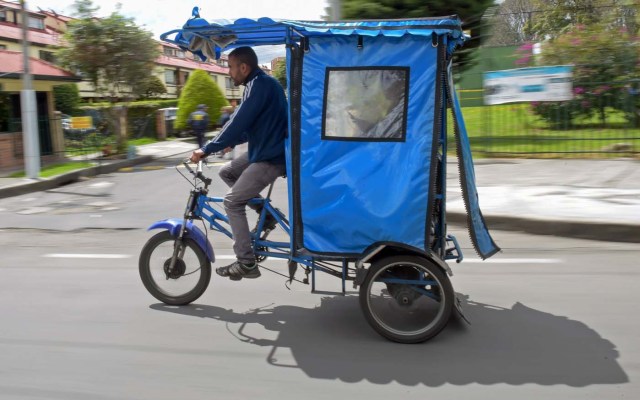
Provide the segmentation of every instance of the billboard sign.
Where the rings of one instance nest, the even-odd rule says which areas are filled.
[[[547,66],[543,67],[537,67],[485,72],[484,77],[484,103],[490,105],[517,102],[546,101],[564,101],[573,99],[572,86],[572,66]]]

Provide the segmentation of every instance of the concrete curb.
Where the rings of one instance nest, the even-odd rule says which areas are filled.
[[[39,180],[22,182],[15,185],[0,188],[0,199],[40,191],[49,190],[64,185],[78,181],[81,177],[92,177],[103,174],[114,172],[120,169],[146,163],[152,161],[155,157],[147,155],[148,156],[140,156],[132,159],[109,162],[89,168],[77,170],[50,178],[46,178]]]
[[[483,215],[489,230],[498,230],[519,231],[532,234],[545,235],[614,242],[640,243],[640,226],[613,222],[583,221],[534,218],[526,218],[504,215]],[[466,213],[454,211],[447,211],[447,221],[466,226],[467,221]]]

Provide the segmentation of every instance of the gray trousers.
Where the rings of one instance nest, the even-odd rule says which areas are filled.
[[[219,176],[230,188],[224,199],[224,205],[229,221],[234,240],[233,249],[238,261],[245,263],[255,263],[255,257],[251,243],[250,231],[246,214],[246,207],[249,200],[255,197],[260,197],[260,192],[278,178],[286,173],[286,165],[272,164],[267,162],[249,163],[248,154],[245,153],[226,164],[219,170]],[[259,207],[251,206],[258,212]]]

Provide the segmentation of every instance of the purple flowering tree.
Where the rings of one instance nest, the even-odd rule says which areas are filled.
[[[619,110],[625,113],[628,119],[635,121],[635,111],[637,107],[637,86],[636,81],[640,76],[640,38],[623,27],[617,27],[605,24],[595,24],[589,26],[577,25],[567,32],[544,44],[542,48],[541,61],[543,65],[573,65],[573,89],[574,99],[566,102],[550,102],[540,103],[533,107],[534,112],[554,125],[570,127],[576,118],[598,116],[601,123],[606,124],[608,110]]]

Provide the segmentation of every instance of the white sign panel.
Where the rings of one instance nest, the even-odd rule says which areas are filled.
[[[573,99],[572,86],[572,66],[548,66],[486,72],[484,74],[484,102],[488,105],[500,104],[514,102],[549,101],[564,101]]]

